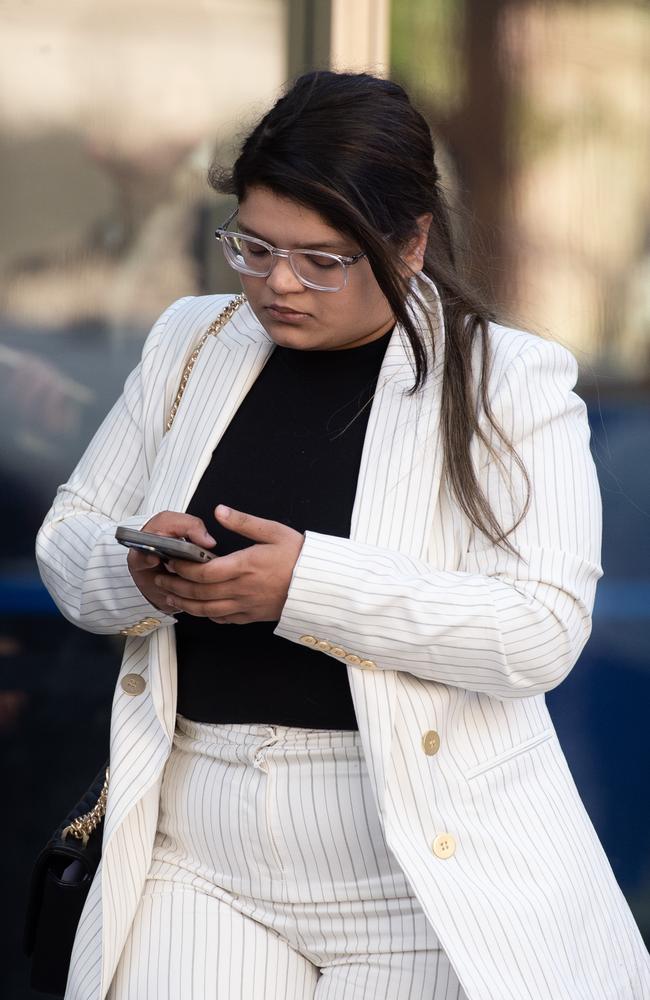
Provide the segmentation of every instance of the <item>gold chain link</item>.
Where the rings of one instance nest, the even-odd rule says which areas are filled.
[[[229,321],[240,306],[247,300],[243,294],[239,294],[228,304],[203,335],[197,346],[191,354],[181,377],[179,387],[166,424],[166,432],[171,428],[191,373],[201,350],[209,336],[216,336],[227,322]]]
[[[69,834],[74,837],[83,841],[83,846],[86,847],[90,836],[100,823],[105,813],[108,789],[109,772],[109,768],[106,768],[104,783],[96,804],[89,812],[77,818],[64,828],[61,836],[64,841]]]

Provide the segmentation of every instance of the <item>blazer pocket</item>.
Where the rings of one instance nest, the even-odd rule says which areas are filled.
[[[548,728],[496,755],[465,771],[465,777],[469,780],[479,776],[492,769],[504,763],[529,751],[547,741],[556,735],[554,728]]]

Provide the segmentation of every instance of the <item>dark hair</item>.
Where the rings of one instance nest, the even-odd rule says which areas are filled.
[[[446,333],[441,417],[443,428],[445,473],[458,502],[470,520],[494,542],[514,551],[506,536],[523,520],[530,502],[530,483],[522,462],[494,420],[487,397],[489,364],[488,321],[496,319],[462,274],[451,230],[449,213],[434,161],[433,139],[424,117],[412,106],[405,90],[394,82],[365,74],[314,71],[300,75],[246,137],[231,171],[213,162],[207,179],[214,189],[243,199],[251,186],[262,186],[314,209],[338,230],[352,237],[368,255],[369,263],[395,317],[409,339],[415,362],[415,382],[408,394],[416,393],[427,378],[427,350],[407,303],[408,280],[399,269],[399,252],[417,233],[417,217],[428,212],[432,217],[422,270],[437,286],[442,304]],[[498,456],[479,424],[480,414],[473,396],[471,358],[476,337],[481,338],[481,369],[478,390],[485,415],[524,475],[527,491],[525,506],[516,523],[506,530],[499,524],[477,480],[470,458],[470,438],[476,433],[498,460]],[[432,347],[435,336],[429,319]]]

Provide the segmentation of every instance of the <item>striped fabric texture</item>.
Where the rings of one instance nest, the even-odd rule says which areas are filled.
[[[384,839],[373,800],[359,732],[241,724],[202,724],[179,717],[172,751],[164,772],[157,834],[147,881],[109,992],[109,1000],[173,1000],[178,997],[241,1000],[372,1000],[383,996],[398,1000],[466,1000],[445,954]]]
[[[307,530],[276,633],[294,642],[316,641],[325,656],[345,656],[368,776],[384,836],[470,1000],[650,1000],[650,958],[574,784],[543,697],[572,670],[588,637],[600,561],[601,505],[584,402],[573,392],[578,366],[568,350],[523,331],[491,324],[492,369],[488,389],[492,411],[529,470],[533,493],[530,511],[511,537],[519,556],[498,549],[469,523],[450,490],[442,465],[441,410],[444,327],[437,290],[427,277],[412,279],[437,329],[429,379],[414,397],[410,346],[398,324],[392,334],[381,369],[366,432],[348,540]],[[116,633],[148,618],[156,619],[148,634],[128,637],[114,698],[111,731],[111,773],[102,864],[90,892],[75,941],[66,997],[85,1000],[105,997],[134,919],[152,859],[163,771],[172,746],[176,720],[175,621],[147,603],[128,574],[125,550],[113,540],[116,523],[140,526],[160,510],[185,510],[219,440],[275,346],[247,304],[200,353],[171,432],[163,430],[186,358],[229,297],[207,296],[178,300],[154,324],[138,366],[66,484],[59,490],[37,538],[37,557],[43,579],[64,616],[91,632]],[[496,459],[477,437],[471,442],[473,467],[497,516],[508,526],[519,512],[523,488],[520,473],[485,421],[482,428],[499,453]],[[120,685],[126,674],[137,674],[145,684],[135,697]],[[424,740],[433,731],[441,741],[437,753],[427,753]],[[442,858],[435,852],[441,838],[454,849]]]

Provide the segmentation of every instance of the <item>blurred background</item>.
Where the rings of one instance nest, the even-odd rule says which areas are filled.
[[[86,788],[107,755],[110,704],[121,653],[121,639],[85,634],[62,619],[39,581],[33,540],[57,487],[67,477],[137,360],[148,329],[167,305],[181,295],[240,290],[212,235],[232,204],[209,190],[204,176],[214,153],[230,161],[245,130],[276,100],[284,83],[305,68],[366,69],[402,82],[431,124],[457,230],[469,247],[469,269],[511,322],[564,343],[578,357],[604,505],[604,578],[599,585],[592,638],[571,676],[547,698],[576,782],[637,921],[650,944],[649,764],[646,718],[650,697],[650,129],[650,5],[632,0],[197,0],[114,0],[108,6],[85,0],[6,0],[0,6],[0,501],[4,529],[0,557],[0,748],[3,780],[2,877],[7,901],[0,918],[0,940],[9,951],[0,968],[2,998],[33,998],[20,945],[27,882],[33,860],[53,829]]]

